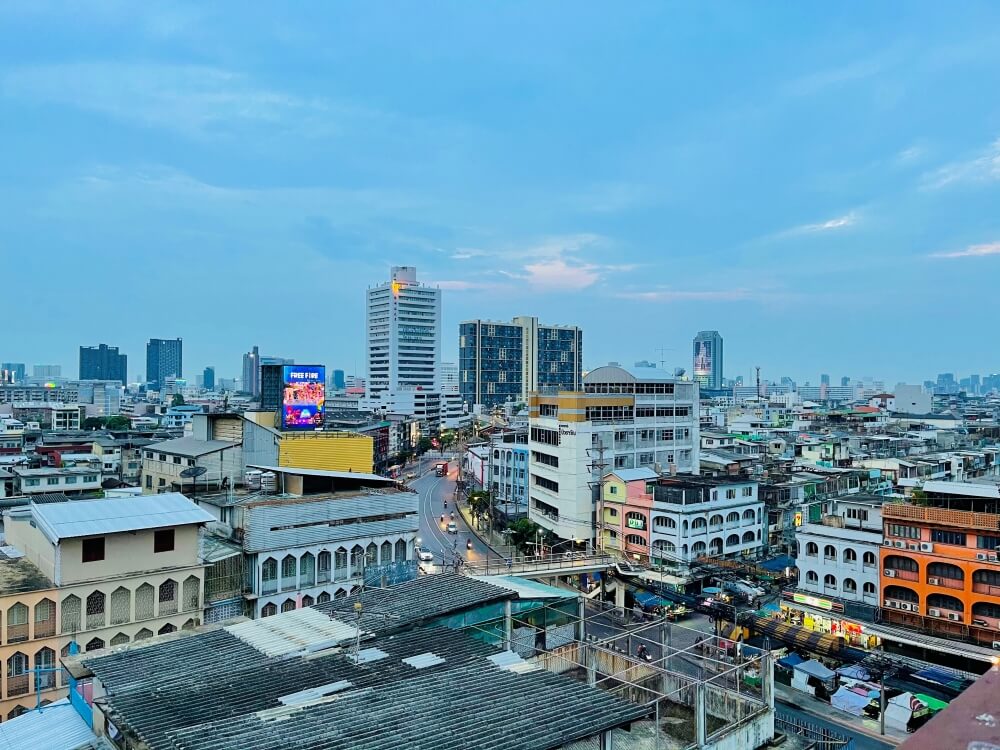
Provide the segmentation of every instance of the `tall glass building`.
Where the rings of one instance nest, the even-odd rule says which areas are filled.
[[[542,325],[533,317],[516,317],[509,323],[481,320],[466,321],[460,324],[459,351],[459,387],[463,400],[471,406],[479,404],[488,409],[509,402],[525,401],[528,393],[544,389],[579,390],[582,382],[582,330],[575,326]]]
[[[147,345],[146,356],[146,380],[152,390],[161,391],[165,381],[169,377],[183,377],[182,356],[182,339],[178,338],[173,340],[157,339],[150,339]]]
[[[84,380],[117,380],[124,385],[128,383],[127,376],[127,356],[120,353],[118,347],[101,344],[97,346],[81,346],[79,350],[79,379]]]
[[[695,381],[699,383],[702,389],[717,390],[723,388],[723,339],[718,331],[700,331],[693,341],[693,376]]]

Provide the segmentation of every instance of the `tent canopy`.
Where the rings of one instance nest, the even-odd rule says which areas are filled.
[[[808,660],[794,665],[794,669],[805,673],[820,680],[825,681],[832,679],[836,676],[835,672],[829,669],[820,662],[816,660]]]
[[[864,707],[870,703],[871,699],[868,695],[863,695],[847,687],[841,687],[838,691],[831,696],[831,705],[834,707],[859,717],[863,712]]]

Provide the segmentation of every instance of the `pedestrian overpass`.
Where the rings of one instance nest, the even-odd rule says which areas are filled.
[[[607,554],[572,554],[570,555],[550,555],[541,557],[507,558],[498,557],[488,558],[484,561],[468,562],[462,566],[462,571],[468,575],[509,575],[529,578],[589,574],[607,571],[611,568],[621,575],[636,575],[642,570],[624,561]]]

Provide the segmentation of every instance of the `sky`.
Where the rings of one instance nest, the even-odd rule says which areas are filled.
[[[63,364],[65,375],[76,376],[78,346],[109,343],[128,353],[130,375],[143,371],[146,339],[183,337],[188,378],[212,364],[220,377],[238,376],[247,349],[364,373],[364,289],[387,279],[391,265],[416,265],[420,279],[444,290],[443,359],[455,359],[460,320],[525,315],[584,328],[584,365],[649,360],[690,368],[691,339],[700,329],[719,329],[725,340],[725,374],[818,381],[820,373],[917,381],[941,372],[1000,372],[1000,4],[993,2],[826,3],[492,2],[141,3],[36,1],[0,4],[0,281],[6,314],[0,328],[0,361]]]

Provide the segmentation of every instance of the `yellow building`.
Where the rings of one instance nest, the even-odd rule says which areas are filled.
[[[278,465],[283,467],[364,473],[373,473],[373,462],[374,442],[371,436],[347,432],[324,432],[314,432],[282,433],[278,445]]]

